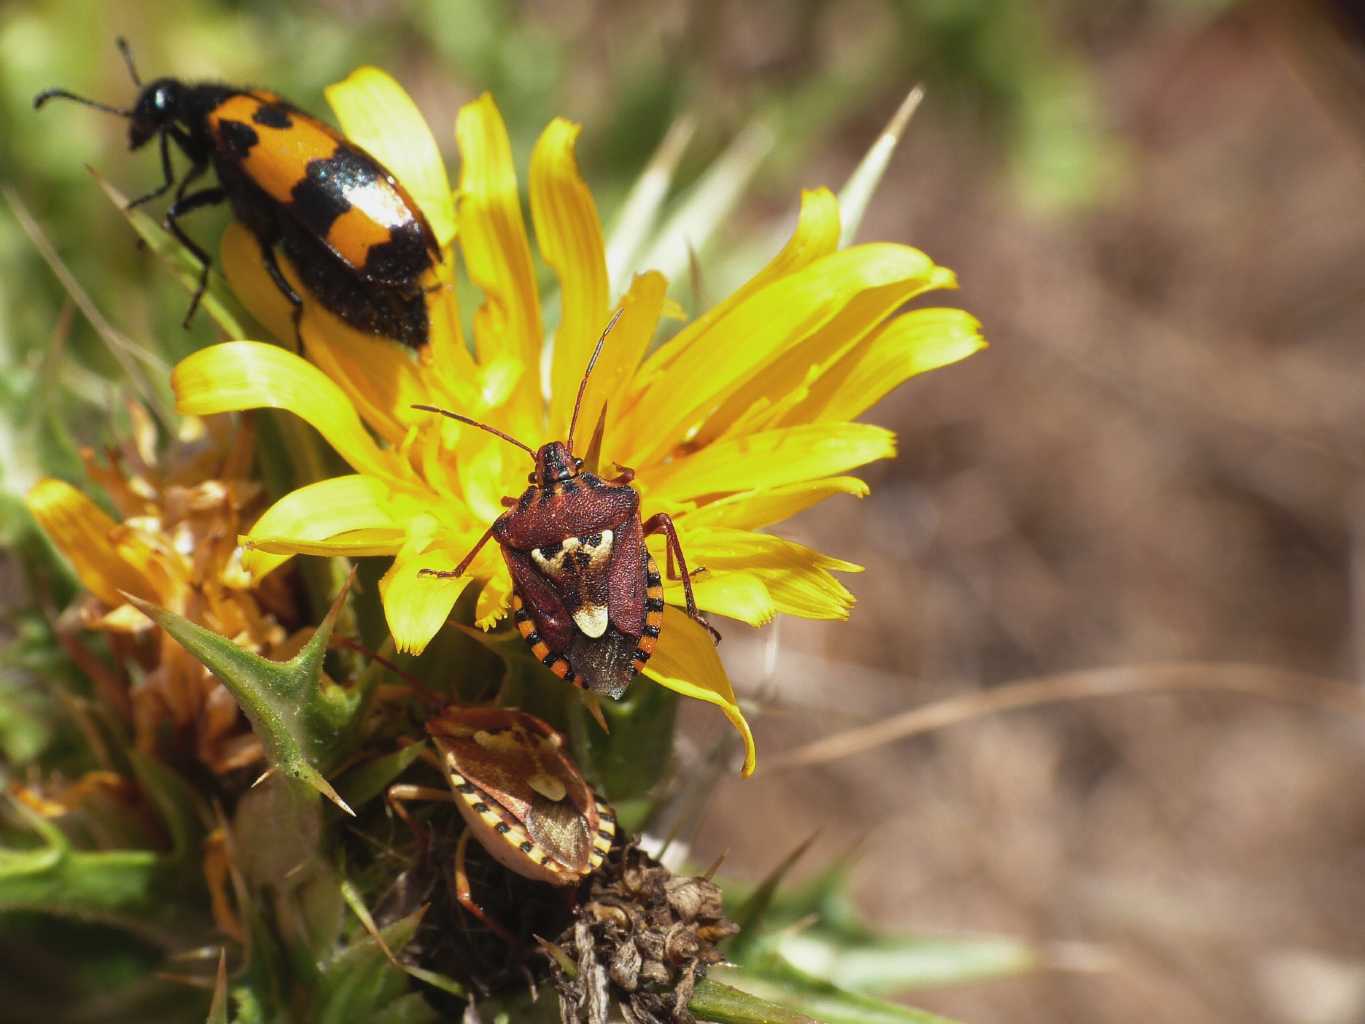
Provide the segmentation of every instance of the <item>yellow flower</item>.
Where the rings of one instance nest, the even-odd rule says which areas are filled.
[[[300,332],[310,362],[276,345],[240,340],[201,350],[177,366],[173,380],[181,411],[198,415],[264,407],[290,410],[314,426],[355,471],[285,494],[252,528],[244,567],[258,579],[295,554],[394,557],[380,587],[389,627],[400,650],[420,652],[440,629],[462,589],[478,579],[477,623],[486,629],[507,613],[512,584],[494,544],[485,548],[463,579],[433,579],[419,569],[451,570],[498,515],[502,496],[521,492],[529,466],[524,453],[485,433],[411,408],[417,403],[444,407],[498,427],[533,446],[565,436],[587,357],[615,307],[625,310],[595,369],[580,418],[579,450],[600,435],[600,464],[633,467],[644,514],[670,513],[690,563],[707,569],[694,583],[701,609],[760,626],[780,612],[821,619],[846,618],[854,599],[832,573],[860,568],[760,530],[835,494],[863,496],[868,487],[848,471],[895,453],[892,432],[854,419],[909,376],[963,358],[983,345],[975,319],[958,309],[897,310],[927,290],[953,286],[954,276],[914,248],[886,242],[841,248],[839,203],[828,189],[805,192],[795,233],[773,260],[733,294],[652,349],[661,318],[671,309],[665,277],[645,266],[620,296],[612,293],[598,211],[575,163],[576,124],[557,118],[542,133],[530,160],[530,211],[540,255],[558,277],[560,314],[548,343],[511,151],[504,122],[487,94],[461,108],[454,128],[462,162],[458,191],[452,194],[432,136],[401,87],[384,73],[364,67],[327,93],[346,132],[390,167],[422,206],[446,250],[440,288],[431,298],[431,344],[418,358],[396,344],[357,333],[313,303],[305,303]],[[665,685],[720,706],[746,738],[746,775],[755,764],[752,740],[710,640],[686,615],[670,614],[648,674]],[[257,245],[236,225],[224,236],[223,265],[236,293],[278,338],[294,339],[289,309],[261,266]],[[467,345],[453,289],[454,240],[481,298]],[[670,580],[666,599],[682,604],[681,584]],[[661,538],[650,538],[656,560],[663,557]]]
[[[252,434],[243,430],[230,437],[198,421],[188,421],[180,441],[158,459],[154,427],[144,409],[132,404],[133,439],[121,449],[109,451],[109,465],[101,465],[88,450],[83,453],[89,477],[103,488],[123,518],[116,521],[82,492],[58,479],[41,479],[25,497],[27,507],[53,544],[67,557],[88,593],[76,606],[79,626],[106,634],[120,664],[112,670],[71,643],[67,648],[84,662],[107,705],[131,720],[138,749],[175,756],[181,745],[214,771],[226,772],[260,760],[263,752],[232,697],[202,664],[125,599],[126,593],[172,610],[256,652],[277,658],[288,657],[301,641],[288,635],[275,616],[290,611],[286,592],[265,582],[255,585],[243,567],[236,537],[260,505],[259,485],[246,477],[254,455]],[[133,680],[125,670],[132,665],[139,669]]]

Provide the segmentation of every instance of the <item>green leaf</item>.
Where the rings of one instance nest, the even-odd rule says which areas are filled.
[[[212,1000],[205,1024],[229,1024],[227,1014],[227,990],[226,951],[220,953]]]
[[[354,813],[322,775],[350,751],[373,685],[347,690],[325,680],[322,674],[323,660],[335,621],[349,589],[344,587],[316,632],[294,658],[286,662],[271,661],[239,647],[235,643],[176,614],[129,595],[124,595],[213,672],[237,701],[262,743],[273,770],[309,785],[349,814]]]
[[[801,1012],[706,977],[698,982],[687,1008],[699,1019],[724,1024],[819,1024],[819,1022]]]
[[[179,282],[192,294],[198,289],[202,265],[184,246],[140,208],[129,209],[127,197],[95,171],[90,170],[99,186],[129,222],[135,231],[153,252],[168,265]],[[210,271],[208,288],[201,299],[201,307],[218,325],[229,338],[237,339],[249,337],[246,330],[229,309],[223,298],[227,289],[221,275],[215,271]]]
[[[734,959],[742,961],[746,952],[759,936],[759,930],[763,923],[782,882],[790,870],[810,847],[819,835],[818,830],[804,840],[780,862],[774,867],[740,908],[732,916],[740,931],[731,942],[730,952]]]
[[[746,1024],[751,1021],[771,1021],[775,1024],[814,1018],[825,1024],[954,1024],[949,1019],[917,1009],[846,991],[831,983],[794,974],[783,980],[732,971],[712,972],[732,978],[754,994],[752,998],[765,998],[786,1009],[789,1017],[708,1016],[699,1008],[696,996],[688,1007],[700,1018],[727,1024]],[[709,978],[697,986],[697,993],[702,993],[704,985],[726,985]]]
[[[854,943],[816,927],[772,936],[772,950],[781,960],[808,975],[836,981],[844,988],[870,995],[893,995],[917,989],[970,982],[1027,972],[1040,966],[1037,952],[1025,943],[1002,937],[939,938],[910,936],[877,938]]]
[[[118,925],[163,945],[173,944],[177,937],[206,925],[194,912],[202,899],[186,895],[184,874],[174,860],[148,850],[74,851],[63,833],[54,824],[15,801],[11,805],[41,839],[43,845],[26,849],[0,849],[0,910],[25,909]]]
[[[370,1020],[379,1009],[406,994],[409,982],[405,973],[391,962],[383,949],[372,937],[366,936],[343,950],[322,966],[313,1012],[308,1019],[321,1024],[344,1024],[359,1020]],[[425,910],[418,910],[381,930],[380,934],[390,950],[399,951],[415,933]]]
[[[444,1019],[421,994],[413,992],[399,998],[371,1018],[371,1024],[440,1024]]]
[[[888,124],[838,194],[838,203],[842,223],[840,248],[844,248],[853,242],[867,208],[905,131],[908,124],[923,97],[923,88],[917,85],[906,96]]]
[[[420,757],[426,747],[425,743],[412,743],[392,753],[363,762],[346,771],[337,781],[336,788],[343,800],[353,808],[359,808],[378,796],[416,760]]]

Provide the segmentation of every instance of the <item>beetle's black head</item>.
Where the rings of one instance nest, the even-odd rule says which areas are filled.
[[[529,481],[544,488],[577,477],[583,464],[581,459],[574,457],[565,443],[556,441],[545,444],[535,453],[536,465],[535,472],[528,477]]]
[[[151,83],[143,89],[130,114],[129,147],[136,150],[184,117],[187,86],[176,78],[162,78]]]

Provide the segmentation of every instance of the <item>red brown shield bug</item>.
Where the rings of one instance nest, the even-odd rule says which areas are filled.
[[[719,637],[697,610],[690,574],[671,518],[663,512],[641,522],[639,493],[631,485],[635,472],[624,467],[616,478],[607,481],[584,469],[582,460],[573,456],[573,437],[581,404],[593,369],[607,337],[621,315],[618,310],[597,343],[580,384],[566,442],[550,441],[536,450],[493,427],[435,406],[413,406],[483,429],[524,450],[534,459],[535,467],[520,498],[503,497],[506,508],[454,570],[421,569],[423,576],[460,577],[490,537],[498,542],[512,578],[514,624],[538,659],[558,677],[594,693],[619,698],[656,649],[663,620],[664,599],[661,574],[643,539],[658,532],[666,536],[670,579],[675,559],[685,593],[687,613]]]
[[[593,791],[564,751],[563,738],[550,725],[528,713],[508,708],[449,706],[426,725],[437,750],[436,763],[450,785],[450,792],[411,785],[390,786],[390,802],[426,799],[453,800],[467,825],[455,856],[455,886],[458,903],[512,943],[507,931],[486,916],[471,895],[465,863],[469,836],[475,837],[497,862],[522,877],[558,886],[576,885],[599,867],[611,849],[616,833],[615,814]]]

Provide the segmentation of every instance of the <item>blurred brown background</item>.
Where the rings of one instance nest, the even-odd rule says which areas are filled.
[[[1048,5],[1062,52],[1086,66],[1114,167],[1088,202],[1040,209],[1001,162],[1000,140],[958,116],[932,86],[863,233],[911,240],[960,273],[960,302],[980,316],[993,347],[959,367],[912,382],[872,414],[901,435],[902,457],[869,472],[874,494],[858,509],[825,506],[800,522],[799,536],[870,567],[850,584],[860,601],[847,627],[784,622],[770,694],[791,713],[764,718],[758,736],[765,756],[920,703],[1024,680],[1113,665],[1153,680],[1156,663],[1185,662],[1184,682],[1261,678],[1251,664],[1359,684],[1365,671],[1362,454],[1365,402],[1361,266],[1365,256],[1364,94],[1352,90],[1362,40],[1346,45],[1302,9],[1229,8],[1212,17],[1127,4],[1076,13]],[[1354,1021],[1365,1019],[1365,809],[1360,719],[1338,712],[1235,695],[1182,692],[1056,705],[968,722],[826,765],[765,772],[725,788],[702,842],[707,855],[730,848],[729,865],[756,872],[822,825],[815,861],[864,836],[856,876],[862,904],[884,925],[921,931],[1009,933],[1050,945],[1064,968],[1029,978],[916,994],[916,1004],[969,1021]],[[820,156],[835,176],[851,157],[836,148]],[[1312,694],[1314,679],[1287,676],[1276,684]]]
[[[928,93],[864,223],[861,237],[913,242],[959,273],[961,292],[933,298],[978,314],[993,347],[960,366],[913,381],[868,417],[899,431],[902,457],[868,469],[874,495],[810,512],[783,532],[870,568],[847,581],[860,600],[848,625],[792,621],[754,637],[731,625],[724,650],[745,695],[761,706],[759,776],[723,784],[697,842],[699,862],[728,849],[727,872],[755,878],[817,827],[808,870],[862,841],[855,878],[859,901],[881,926],[924,933],[996,933],[1038,942],[1055,967],[1023,978],[915,993],[914,1003],[967,1021],[1252,1021],[1334,1024],[1365,1020],[1365,749],[1358,718],[1317,698],[1365,675],[1362,298],[1365,257],[1365,34],[1336,31],[1317,5],[1154,2],[702,2],[658,8],[616,0],[504,3],[157,4],[125,9],[53,0],[0,11],[6,125],[0,163],[106,313],[168,346],[168,361],[209,338],[178,332],[184,296],[166,283],[147,298],[150,259],[68,240],[127,237],[80,167],[89,161],[124,186],[151,172],[151,155],[122,156],[122,125],[63,109],[64,129],[27,130],[31,95],[54,82],[115,97],[128,87],[108,39],[132,36],[145,72],[266,82],[318,110],[321,87],[363,60],[390,66],[438,126],[484,87],[496,92],[520,155],[553,112],[584,120],[583,163],[606,220],[669,123],[687,110],[702,116],[682,177],[694,176],[750,121],[765,119],[778,139],[735,225],[704,254],[710,298],[762,259],[754,245],[789,217],[798,187],[842,182],[913,82]],[[781,767],[785,750],[928,702],[1091,669],[1095,679],[1174,680],[1172,692],[1076,701],[970,720],[815,767]],[[0,221],[5,366],[26,367],[24,347],[46,344],[64,297],[6,214]],[[5,457],[6,501],[70,455],[44,434]],[[1196,682],[1266,681],[1294,701],[1179,688]],[[702,739],[724,730],[704,708],[689,717]],[[98,348],[77,326],[69,344],[88,355]]]

